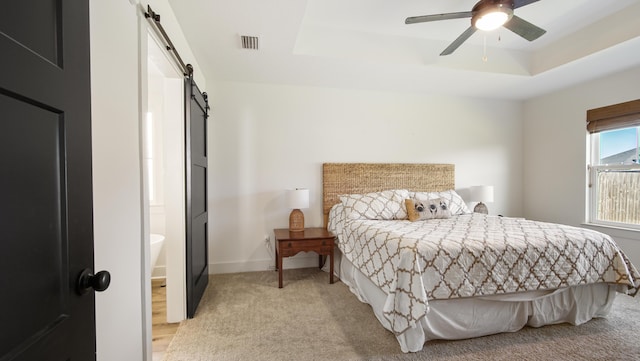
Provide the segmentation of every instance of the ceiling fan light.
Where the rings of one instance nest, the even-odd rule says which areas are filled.
[[[513,15],[513,9],[512,9],[501,4],[494,7],[482,9],[476,14],[472,18],[472,22],[473,26],[480,30],[487,31],[494,30],[504,25],[508,21],[510,20]]]
[[[492,12],[487,14],[477,19],[475,26],[480,30],[489,31],[496,29],[503,25],[508,19],[507,13],[499,12]]]

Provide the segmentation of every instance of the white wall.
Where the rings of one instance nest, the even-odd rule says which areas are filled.
[[[141,207],[138,117],[139,111],[138,96],[138,25],[134,7],[123,1],[91,3],[91,62],[93,149],[94,224],[95,266],[98,270],[106,269],[111,273],[112,281],[108,290],[96,294],[97,350],[98,360],[143,360],[142,302],[143,298],[141,268],[142,211]]]
[[[524,102],[524,215],[528,218],[580,226],[585,221],[586,177],[587,151],[586,110],[640,98],[640,68],[635,68],[530,100]],[[640,265],[640,232],[623,231],[597,227],[596,229],[612,235],[636,265]]]
[[[148,286],[148,271],[145,266],[145,257],[148,265],[148,247],[143,242],[144,235],[141,183],[141,143],[139,118],[146,109],[146,94],[141,84],[146,84],[146,45],[140,36],[139,26],[146,21],[137,5],[122,1],[92,1],[90,5],[91,41],[91,64],[94,212],[95,269],[111,271],[112,279],[110,288],[104,292],[96,294],[97,361],[141,361],[150,351],[150,294]],[[182,35],[166,0],[149,0],[149,4],[162,16],[162,23],[185,62],[194,64],[199,85],[206,90],[204,78]]]
[[[286,206],[284,190],[299,187],[308,187],[311,194],[310,208],[305,210],[305,226],[322,226],[321,181],[321,165],[325,162],[367,162],[452,163],[456,165],[456,187],[460,189],[475,185],[490,184],[495,186],[495,202],[488,205],[491,214],[521,216],[522,172],[522,116],[520,103],[514,102],[403,93],[393,93],[294,86],[235,83],[216,83],[210,95],[211,113],[209,132],[209,161],[210,269],[212,273],[264,270],[273,265],[273,255],[264,245],[264,234],[272,235],[273,228],[287,228],[289,211]],[[285,260],[284,268],[316,264],[317,258],[304,254]]]

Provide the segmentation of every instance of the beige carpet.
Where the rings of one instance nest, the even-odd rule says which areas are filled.
[[[459,341],[430,341],[421,352],[403,355],[394,336],[380,325],[368,305],[362,303],[339,281],[332,285],[328,284],[328,274],[315,269],[285,270],[283,289],[277,289],[277,272],[259,272],[211,276],[209,285],[195,318],[182,323],[167,351],[165,361],[244,360],[640,360],[640,297],[618,296],[608,318],[596,319],[578,327],[565,324],[537,328],[526,328],[517,332]]]

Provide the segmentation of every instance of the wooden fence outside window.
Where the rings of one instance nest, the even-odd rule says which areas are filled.
[[[604,171],[598,173],[598,216],[598,220],[623,223],[636,224],[640,224],[640,171]]]

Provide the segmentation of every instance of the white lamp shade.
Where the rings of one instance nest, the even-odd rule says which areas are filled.
[[[302,188],[296,188],[298,189],[288,191],[288,207],[292,209],[304,209],[309,207],[309,190]]]
[[[493,186],[472,186],[470,190],[471,196],[471,201],[480,202],[493,202],[494,198],[494,190]]]

